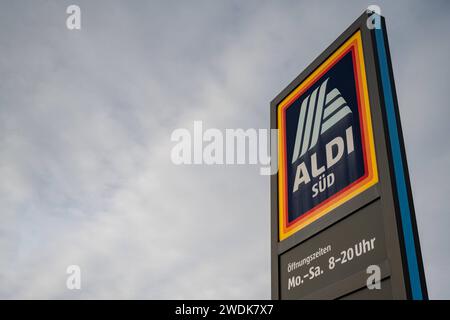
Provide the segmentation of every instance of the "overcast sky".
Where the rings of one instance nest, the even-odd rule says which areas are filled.
[[[202,120],[205,127],[226,128],[267,128],[269,123],[269,102],[371,4],[378,4],[387,20],[391,51],[430,298],[450,298],[450,212],[448,201],[450,174],[450,109],[448,103],[450,4],[446,1],[141,1],[12,1],[0,0],[0,298],[270,298],[269,177],[260,176],[258,166],[175,166],[170,160],[172,130],[183,127],[192,130],[194,120]],[[70,32],[66,27],[66,7],[71,4],[81,5],[82,30]],[[82,290],[66,290],[66,266],[78,264],[82,271]]]

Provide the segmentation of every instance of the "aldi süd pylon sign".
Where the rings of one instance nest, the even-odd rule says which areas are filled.
[[[271,179],[272,207],[272,295],[274,299],[333,299],[337,298],[366,299],[426,299],[427,295],[399,117],[386,34],[384,19],[376,14],[365,13],[355,22],[278,96],[271,103],[271,129],[278,129],[278,173]],[[371,23],[376,18],[379,23]]]

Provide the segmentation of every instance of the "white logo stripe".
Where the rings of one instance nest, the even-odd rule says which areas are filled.
[[[307,152],[312,129],[312,124],[314,113],[316,106],[316,101],[317,93],[319,88],[316,88],[311,95],[310,101],[309,102],[309,106],[307,119],[305,129],[305,134],[303,140],[301,152],[300,156],[301,156]]]
[[[324,105],[325,97],[326,85],[329,79],[326,79],[322,84],[320,87],[318,99],[317,103],[317,107],[314,126],[313,127],[313,133],[310,146],[308,150],[309,150],[315,146],[318,140],[322,118]]]
[[[325,108],[324,115],[324,119],[328,118],[329,116],[342,106],[345,105],[346,105],[346,101],[341,97],[340,97],[335,100],[328,106]]]
[[[301,105],[301,106],[298,125],[297,129],[297,133],[295,143],[293,155],[292,163],[297,159],[300,149],[302,138],[303,131],[305,119],[307,108],[308,107],[309,95],[308,97],[304,99]]]
[[[327,95],[326,100],[326,105],[328,105],[336,96],[340,96],[340,92],[335,87],[334,89],[330,91]]]
[[[321,134],[325,132],[330,128],[347,115],[351,113],[351,111],[349,107],[347,106],[345,106],[327,120],[323,123],[322,128]]]

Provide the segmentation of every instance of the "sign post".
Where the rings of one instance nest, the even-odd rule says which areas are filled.
[[[271,129],[278,129],[277,153],[278,157],[278,173],[271,176],[272,298],[280,299],[427,299],[427,294],[399,116],[384,18],[372,13],[364,13],[270,103]],[[381,22],[374,25],[367,22],[375,18]]]

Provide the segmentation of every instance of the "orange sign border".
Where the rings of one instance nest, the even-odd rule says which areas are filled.
[[[339,48],[329,57],[295,89],[277,105],[277,122],[279,131],[278,144],[278,154],[279,172],[278,176],[279,210],[279,240],[282,241],[348,201],[378,182],[378,176],[369,101],[366,73],[362,46],[361,31],[357,31]],[[346,54],[353,50],[354,55],[355,77],[360,112],[361,135],[363,147],[363,153],[365,161],[365,175],[331,197],[316,206],[289,224],[287,218],[288,207],[287,202],[287,190],[286,147],[285,112],[287,108],[319,79]]]

